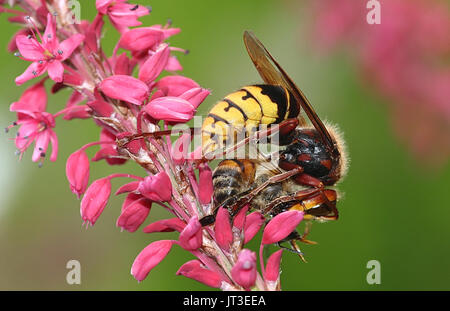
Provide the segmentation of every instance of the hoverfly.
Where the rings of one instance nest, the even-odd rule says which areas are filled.
[[[227,207],[233,217],[246,203],[270,217],[287,210],[300,210],[304,212],[304,220],[336,220],[338,216],[336,191],[325,187],[335,185],[346,172],[347,166],[344,142],[335,127],[329,125],[325,126],[314,110],[306,97],[253,33],[244,31],[244,42],[249,55],[265,84],[245,86],[239,90],[228,95],[211,109],[202,125],[202,140],[204,152],[211,152],[223,147],[237,132],[245,131],[247,137],[261,124],[278,124],[281,136],[280,145],[287,146],[280,154],[276,170],[269,170],[263,168],[260,160],[240,159],[228,159],[220,162],[213,174],[215,211],[221,206]],[[286,239],[296,253],[302,254],[295,241],[313,243],[305,239],[309,231],[309,225],[301,236],[295,231]],[[201,221],[204,226],[213,223],[214,214],[204,217]],[[308,126],[302,115],[303,110],[313,126]]]

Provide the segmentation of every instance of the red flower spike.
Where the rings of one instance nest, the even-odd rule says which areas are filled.
[[[109,77],[105,79],[100,83],[99,88],[105,95],[111,98],[125,101],[131,103],[135,105],[142,105],[149,95],[150,91],[147,85],[143,82],[131,76],[125,75],[115,75]]]
[[[171,232],[176,231],[180,232],[184,229],[186,225],[183,221],[178,218],[172,218],[170,219],[166,219],[160,220],[150,224],[143,229],[143,232],[147,233],[162,232]]]
[[[267,261],[264,277],[266,281],[272,282],[276,282],[279,280],[280,272],[280,266],[282,254],[283,250],[281,249],[272,254]]]
[[[260,229],[263,224],[264,224],[265,220],[264,216],[259,212],[253,212],[246,217],[245,224],[244,234],[245,236],[244,240],[244,244],[248,243],[257,233]]]
[[[137,281],[141,281],[145,279],[150,271],[164,259],[167,255],[171,249],[172,245],[172,241],[166,240],[160,240],[162,241],[157,241],[150,244],[140,252],[134,261],[131,269],[131,273]]]
[[[291,233],[295,230],[296,226],[300,223],[303,218],[303,212],[299,211],[287,211],[279,214],[272,219],[266,226],[263,233],[262,244],[266,245],[276,243],[285,238]]]
[[[255,283],[257,275],[256,262],[256,253],[253,252],[247,249],[243,249],[238,255],[238,259],[231,271],[231,274],[234,281],[241,286],[246,290],[250,290],[250,289]]]
[[[202,227],[199,221],[197,216],[192,216],[189,222],[180,234],[179,238],[180,246],[189,251],[192,251],[196,250],[202,246]]]
[[[201,163],[199,166],[199,200],[201,204],[209,204],[211,201],[214,189],[213,188],[212,176],[212,172],[207,163]]]
[[[182,265],[176,274],[178,275],[182,275],[202,283],[208,286],[216,288],[220,288],[222,281],[220,274],[203,267],[199,260],[191,260]]]
[[[67,160],[66,165],[66,175],[69,182],[71,191],[76,194],[79,199],[80,195],[84,194],[87,188],[88,183],[89,179],[89,159],[83,149],[80,149],[75,152],[71,154]]]
[[[169,177],[166,172],[161,172],[157,174],[145,177],[143,181],[140,182],[137,191],[144,196],[149,199],[153,201],[170,201],[172,196],[172,185]]]
[[[87,190],[81,202],[80,212],[82,217],[83,221],[94,225],[100,215],[104,209],[109,199],[111,191],[111,186],[110,179],[107,177],[96,180],[92,183]]]
[[[220,247],[224,250],[228,251],[233,240],[233,235],[230,222],[230,216],[228,211],[226,208],[220,207],[217,213],[214,230],[215,234],[216,241]]]

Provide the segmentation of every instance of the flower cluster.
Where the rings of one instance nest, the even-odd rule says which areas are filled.
[[[194,117],[197,108],[210,93],[193,80],[178,73],[182,68],[175,53],[187,53],[183,49],[171,46],[166,40],[181,31],[169,24],[132,28],[141,25],[139,18],[150,13],[150,8],[128,3],[124,0],[96,0],[97,14],[93,21],[71,22],[66,1],[56,0],[50,1],[24,0],[9,2],[10,7],[2,0],[0,11],[12,14],[9,20],[24,26],[14,36],[7,48],[28,65],[27,69],[15,79],[17,85],[36,80],[9,109],[17,113],[17,120],[7,130],[19,125],[15,142],[21,156],[34,143],[32,161],[43,163],[50,143],[52,144],[51,161],[55,161],[58,153],[58,142],[55,129],[55,119],[61,116],[63,120],[90,119],[98,125],[100,140],[88,143],[70,155],[66,163],[66,174],[71,190],[81,201],[80,211],[83,222],[92,226],[97,222],[112,193],[111,179],[121,177],[131,179],[116,191],[115,195],[126,194],[116,226],[129,232],[136,232],[147,219],[153,205],[163,207],[173,217],[151,223],[142,228],[145,233],[177,231],[179,235],[178,240],[162,240],[151,243],[138,254],[131,268],[132,275],[140,282],[177,244],[197,258],[182,265],[177,273],[211,286],[225,290],[280,290],[280,265],[282,250],[273,253],[264,264],[262,253],[265,245],[276,243],[286,238],[302,220],[304,213],[297,211],[283,212],[267,222],[259,211],[249,213],[248,207],[243,207],[235,217],[231,217],[227,209],[219,208],[215,224],[206,228],[201,225],[199,219],[210,214],[213,207],[212,172],[207,161],[193,157],[186,147],[193,139],[188,131],[174,142],[166,135],[153,133],[169,133],[173,126],[186,123]],[[91,161],[103,160],[113,167],[131,161],[142,167],[142,176],[115,173],[93,181],[90,180]],[[53,94],[64,88],[70,88],[74,91],[63,108],[54,114],[47,112],[47,85]],[[107,18],[121,35],[109,57],[102,47],[102,31]],[[243,247],[264,227],[260,250],[260,272],[257,265],[257,253]],[[92,147],[100,148],[90,160],[86,150]]]
[[[368,1],[336,0],[320,0],[314,2],[311,6],[315,16],[314,20],[313,35],[322,50],[326,51],[339,44],[343,47],[348,46],[352,55],[366,79],[390,99],[393,127],[421,162],[438,164],[447,161],[450,155],[450,107],[449,103],[450,91],[450,70],[448,59],[450,48],[450,13],[447,5],[437,0],[397,0],[381,1],[380,24],[369,25],[365,19],[370,10],[366,6]]]

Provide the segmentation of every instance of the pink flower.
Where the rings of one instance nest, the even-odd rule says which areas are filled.
[[[183,123],[187,122],[192,119],[194,115],[196,110],[194,106],[188,101],[178,97],[166,96],[157,98],[149,102],[144,108],[145,112],[153,118],[157,120],[162,120],[175,123]]]
[[[133,71],[134,66],[128,57],[126,53],[123,53],[118,56],[114,57],[113,56],[110,60],[111,63],[114,68],[114,74],[119,75],[131,75]]]
[[[152,205],[151,201],[140,195],[132,193],[129,193],[127,197],[123,204],[122,210],[121,214],[117,220],[116,225],[121,228],[126,230],[129,232],[134,232],[140,227],[147,217],[150,211]]]
[[[56,135],[52,129],[55,125],[55,121],[52,114],[45,112],[47,100],[45,89],[42,81],[26,90],[22,95],[18,102],[14,102],[10,107],[10,111],[17,112],[18,120],[14,123],[20,126],[15,139],[15,143],[21,155],[25,152],[32,143],[35,142],[35,147],[32,157],[32,161],[36,162],[45,157],[50,141],[52,144],[52,152],[50,158],[51,161],[56,161],[58,149],[58,143]]]
[[[152,27],[143,27],[139,28],[135,28],[123,33],[120,39],[119,44],[120,47],[134,52],[140,52],[155,48],[157,46],[164,40],[164,32],[160,29]]]
[[[191,89],[201,87],[196,82],[189,78],[178,75],[173,76],[167,76],[160,79],[156,84],[156,88],[162,91],[165,96],[172,96],[176,97],[182,94]]]
[[[271,282],[279,282],[280,270],[280,266],[281,258],[283,250],[281,249],[272,254],[269,258],[266,265],[264,276],[265,280]]]
[[[303,218],[303,212],[299,211],[287,211],[279,214],[274,217],[266,226],[263,233],[262,244],[266,245],[279,242],[285,238],[291,233],[292,233]]]
[[[160,74],[166,66],[168,62],[170,54],[169,48],[167,44],[161,44],[156,50],[144,63],[141,67],[139,71],[139,79],[144,82],[148,85],[154,81]]]
[[[63,118],[64,120],[81,119],[87,119],[91,117],[91,109],[86,105],[81,105],[79,106],[74,106],[66,112],[65,113]]]
[[[150,91],[147,85],[143,82],[131,76],[125,75],[115,75],[107,78],[102,81],[99,86],[100,90],[107,96],[111,98],[125,101],[131,103],[135,105],[142,105],[144,101],[149,97]]]
[[[197,216],[192,216],[189,222],[180,234],[179,239],[180,246],[187,250],[191,251],[196,250],[202,246],[202,227],[199,221]]]
[[[222,281],[221,275],[214,271],[212,271],[202,266],[201,262],[198,260],[192,260],[187,262],[180,267],[176,274],[178,275],[182,275],[189,278],[193,279],[206,285],[212,287],[216,288],[220,288]]]
[[[157,174],[145,177],[143,181],[140,182],[137,191],[144,196],[149,199],[153,201],[170,201],[172,196],[172,185],[169,177],[166,172],[161,172]]]
[[[104,209],[109,199],[111,191],[111,186],[110,179],[107,177],[96,180],[92,183],[87,190],[81,202],[80,213],[83,221],[94,225],[100,215]]]
[[[135,181],[125,184],[118,189],[115,194],[116,195],[118,195],[129,192],[133,192],[136,191],[139,185],[139,181]]]
[[[167,255],[171,249],[172,245],[172,241],[164,240],[160,240],[162,241],[157,241],[150,244],[140,252],[134,261],[131,269],[131,273],[135,278],[136,280],[141,281],[145,279],[150,271],[164,259]]]
[[[105,101],[99,91],[96,89],[94,93],[95,100],[94,100],[87,102],[87,104],[92,110],[96,116],[105,117],[109,117],[113,114],[114,110],[110,104],[106,102]]]
[[[185,99],[189,101],[195,108],[199,108],[198,107],[210,93],[210,91],[205,89],[199,88],[193,88],[189,90],[188,90],[179,96],[179,98]]]
[[[16,78],[16,84],[19,85],[33,78],[41,75],[47,71],[51,79],[57,82],[62,82],[64,69],[62,62],[67,59],[80,44],[84,40],[84,36],[80,34],[76,34],[72,36],[60,43],[56,34],[56,27],[54,19],[51,14],[48,14],[47,19],[47,26],[41,43],[38,42],[36,37],[21,35],[16,36],[16,45],[23,59],[33,62],[24,73]]]
[[[233,223],[233,227],[239,230],[240,231],[243,229],[245,224],[246,224],[247,212],[249,208],[249,205],[245,205],[245,206],[241,208],[234,218]]]
[[[264,216],[259,212],[253,212],[246,217],[245,224],[244,234],[245,236],[244,240],[244,244],[248,243],[257,233],[260,229],[263,224],[264,224],[265,220]]]
[[[120,165],[126,162],[126,159],[119,158],[119,155],[117,151],[117,145],[113,144],[106,143],[104,144],[100,144],[101,148],[95,155],[92,159],[92,161],[98,161],[104,159],[110,165]],[[100,134],[100,142],[115,142],[116,138],[115,135],[105,128],[103,128]]]
[[[214,232],[215,232],[216,241],[221,248],[227,252],[230,248],[231,244],[233,241],[233,235],[230,222],[230,216],[228,211],[226,208],[220,207],[217,213],[215,224]]]
[[[183,221],[178,218],[173,218],[169,219],[166,219],[160,220],[150,224],[143,229],[144,233],[163,232],[171,232],[176,231],[180,232],[184,229],[186,225]]]
[[[81,194],[85,193],[88,184],[89,178],[89,159],[84,150],[85,149],[80,149],[75,152],[71,154],[67,160],[66,165],[66,175],[69,182],[71,191],[79,198]]]
[[[246,290],[250,290],[250,289],[255,283],[257,275],[256,262],[256,254],[248,249],[244,249],[238,254],[238,259],[231,271],[231,274],[234,281],[241,286]]]
[[[212,202],[211,201],[214,189],[213,188],[212,176],[212,172],[207,163],[201,163],[199,166],[199,199],[200,203],[204,204],[208,204]]]
[[[103,14],[108,16],[111,22],[114,26],[119,32],[125,32],[129,26],[138,26],[142,24],[141,22],[137,20],[139,17],[147,15],[151,12],[149,9],[141,5],[128,4],[126,0],[96,0],[96,7],[99,13]]]

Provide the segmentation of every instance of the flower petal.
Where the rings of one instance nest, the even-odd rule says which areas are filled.
[[[45,59],[43,52],[44,50],[40,43],[33,38],[28,36],[22,35],[18,35],[16,38],[16,44],[19,51],[22,56],[26,59],[32,61],[37,61]]]
[[[134,261],[131,269],[131,273],[139,282],[145,279],[150,271],[164,259],[167,255],[171,249],[172,245],[172,241],[166,240],[160,240],[162,241],[157,241],[150,244],[140,252]]]
[[[176,231],[180,232],[184,229],[186,225],[183,221],[178,218],[173,218],[169,219],[166,219],[160,220],[150,224],[143,229],[144,233],[165,232],[171,232]]]
[[[269,244],[276,243],[282,240],[295,230],[296,226],[300,223],[303,218],[303,212],[293,210],[295,211],[289,211],[283,212],[274,217],[266,226],[264,230],[263,235],[262,244]]]
[[[222,278],[219,273],[215,272],[203,267],[199,260],[191,260],[182,265],[176,274],[178,275],[182,275],[189,278],[193,279],[206,285],[212,287],[216,288],[220,288],[222,282]]]
[[[99,86],[102,92],[106,95],[111,98],[122,100],[137,105],[142,105],[144,101],[148,98],[150,91],[147,85],[143,82],[131,76],[123,75],[115,75],[107,78],[102,81]]]
[[[53,81],[58,82],[62,82],[63,80],[64,67],[63,66],[61,62],[57,60],[55,60],[53,61],[48,63],[48,72],[49,76]]]
[[[214,230],[217,244],[224,250],[227,251],[230,249],[231,244],[233,241],[233,236],[230,221],[230,216],[228,211],[226,208],[220,207],[217,213]]]
[[[80,34],[75,34],[67,39],[60,43],[58,49],[62,52],[61,56],[61,60],[66,60],[80,44],[84,41],[85,37],[84,35]]]

